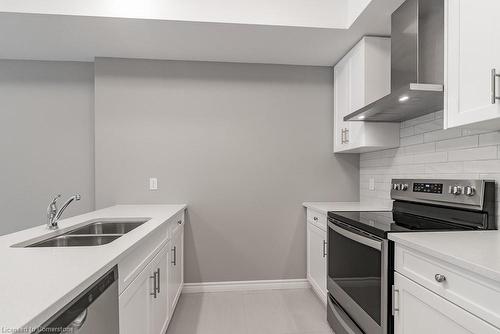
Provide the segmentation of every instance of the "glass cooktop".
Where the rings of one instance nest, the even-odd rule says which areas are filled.
[[[357,228],[381,238],[387,238],[387,233],[394,232],[431,231],[444,230],[442,231],[459,230],[467,230],[463,226],[459,226],[447,223],[447,222],[434,219],[429,219],[422,216],[395,214],[391,211],[353,211],[351,212],[328,212],[328,218],[339,221]]]

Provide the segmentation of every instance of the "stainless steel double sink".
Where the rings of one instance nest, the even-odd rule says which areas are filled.
[[[84,246],[97,246],[109,243],[147,222],[150,218],[143,218],[139,219],[109,219],[95,220],[88,222],[88,223],[64,233],[41,240],[36,241],[23,245],[24,243],[14,246],[21,247],[61,247]]]

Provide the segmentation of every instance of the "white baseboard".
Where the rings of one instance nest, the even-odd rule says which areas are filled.
[[[209,282],[201,283],[185,283],[182,292],[183,293],[217,292],[232,291],[242,291],[265,290],[290,289],[299,289],[310,288],[311,286],[307,279],[286,279],[284,280],[266,280],[244,281]]]

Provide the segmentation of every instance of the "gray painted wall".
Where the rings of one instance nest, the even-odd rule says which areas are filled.
[[[0,177],[0,210],[2,214],[2,221],[0,225],[0,234],[5,234],[46,223],[46,207],[52,196],[58,193],[68,196],[73,193],[80,192],[83,199],[68,210],[66,216],[87,212],[94,208],[93,169],[93,63],[24,61],[0,60],[0,99],[1,103],[0,122],[0,154],[1,158]]]
[[[333,80],[331,68],[269,65],[165,61],[98,59],[96,63],[95,123],[96,139],[96,206],[100,208],[114,204],[141,203],[188,203],[189,215],[185,238],[185,282],[304,278],[306,270],[306,236],[305,211],[301,206],[302,201],[357,200],[359,187],[358,155],[332,155]],[[149,176],[158,177],[159,191],[148,191]]]

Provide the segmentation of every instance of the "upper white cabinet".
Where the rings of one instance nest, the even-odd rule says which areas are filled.
[[[334,152],[357,153],[372,151],[399,146],[399,123],[347,122],[343,120],[345,116],[390,93],[391,85],[390,73],[391,69],[391,49],[390,38],[376,37],[365,37],[340,60],[334,68]]]
[[[500,75],[500,43],[498,43],[498,35],[500,31],[500,21],[498,17],[500,10],[500,0],[483,0],[479,2],[472,0],[445,0],[445,48],[446,52],[445,73],[445,127],[454,127],[468,125],[487,128],[500,129],[500,100],[494,97],[500,95],[500,77],[493,77],[492,69]]]

